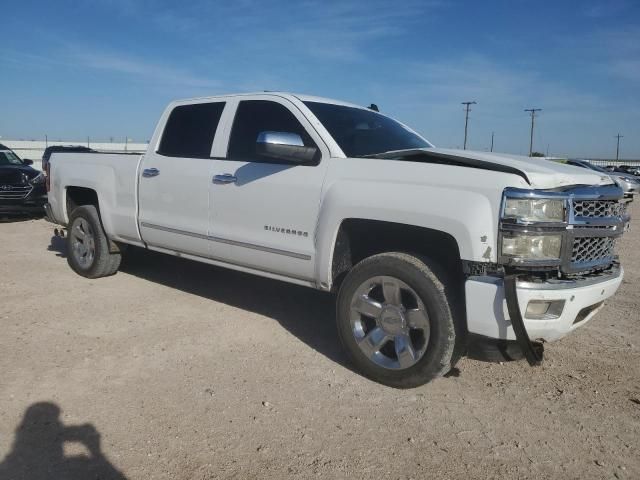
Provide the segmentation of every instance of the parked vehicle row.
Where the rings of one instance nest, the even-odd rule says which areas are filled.
[[[34,163],[30,160],[23,160],[10,148],[0,144],[0,216],[28,215],[39,216],[44,214],[44,205],[47,201],[47,193],[45,187],[45,178],[43,174],[30,166]]]
[[[566,164],[588,169],[609,175],[623,190],[626,196],[632,196],[640,193],[640,177],[622,171],[614,170],[609,170],[595,165],[586,160],[574,159],[568,159]]]
[[[92,149],[84,146],[73,145],[46,147],[42,159],[42,173],[33,168],[33,160],[20,158],[12,149],[0,143],[0,215],[7,216],[44,216],[44,206],[47,200],[45,184],[46,180],[46,172],[51,154],[55,152],[96,152]]]
[[[627,174],[635,176],[640,176],[640,166],[623,165],[617,166],[613,165],[609,165],[604,167],[607,171]]]
[[[542,361],[542,344],[562,337],[589,321],[621,284],[623,272],[613,248],[629,222],[622,190],[607,173],[505,154],[440,149],[404,125],[374,110],[334,100],[284,93],[261,93],[202,98],[171,103],[162,115],[145,155],[54,152],[47,168],[50,182],[48,219],[68,228],[68,263],[75,272],[90,279],[115,274],[126,244],[337,293],[337,325],[343,347],[363,375],[395,387],[414,387],[446,373],[465,352],[492,352],[502,358],[526,357],[532,365]]]

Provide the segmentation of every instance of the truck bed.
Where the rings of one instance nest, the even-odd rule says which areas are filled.
[[[52,154],[50,167],[51,187],[48,197],[52,213],[61,224],[68,224],[67,199],[67,190],[73,190],[74,186],[96,190],[98,194],[102,221],[112,240],[134,243],[142,243],[137,223],[137,203],[139,170],[143,155],[123,153],[118,154],[98,152],[94,153],[62,153]],[[59,181],[64,177],[66,186]]]

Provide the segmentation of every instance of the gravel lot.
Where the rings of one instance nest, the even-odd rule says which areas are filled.
[[[65,263],[64,243],[52,236],[53,227],[42,220],[0,223],[0,479],[61,479],[126,478],[130,479],[297,478],[479,478],[640,478],[640,235],[637,228],[627,235],[619,248],[627,274],[619,293],[591,323],[559,342],[547,346],[545,365],[532,369],[524,362],[493,364],[464,359],[459,364],[459,376],[440,379],[427,386],[407,391],[393,390],[364,379],[349,368],[336,340],[332,297],[320,292],[134,249],[119,274],[106,279],[88,280],[75,275]]]

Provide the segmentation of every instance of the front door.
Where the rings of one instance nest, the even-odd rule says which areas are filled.
[[[328,152],[321,139],[298,109],[287,100],[271,97],[267,100],[259,96],[252,99],[239,101],[232,125],[226,159],[214,159],[213,176],[211,187],[211,241],[230,245],[229,260],[234,264],[276,273],[303,280],[314,279],[315,249],[315,232],[320,206],[321,191],[326,169]],[[319,148],[318,155],[313,164],[301,165],[262,156],[256,151],[256,141],[260,132],[285,132],[299,134],[305,145]]]

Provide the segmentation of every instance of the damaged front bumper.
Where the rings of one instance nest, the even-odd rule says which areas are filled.
[[[483,348],[493,347],[503,352],[505,359],[525,356],[533,365],[541,360],[541,345],[561,338],[588,322],[601,309],[605,300],[614,295],[622,281],[624,269],[615,263],[608,271],[587,275],[569,280],[556,280],[534,281],[518,275],[494,276],[469,276],[465,284],[467,320],[470,343],[483,344]],[[470,345],[470,350],[478,350],[477,345]]]

